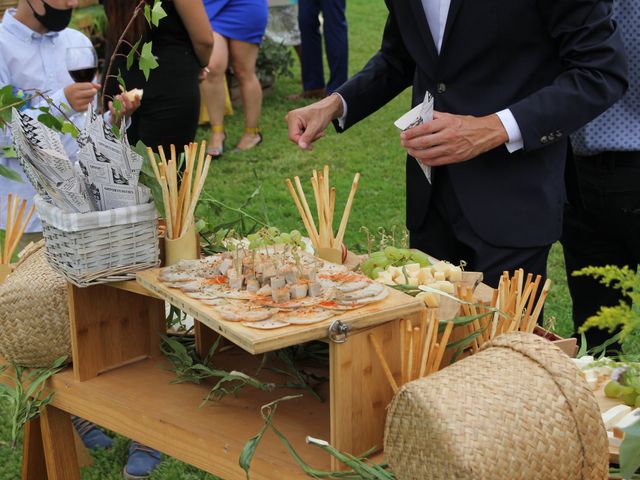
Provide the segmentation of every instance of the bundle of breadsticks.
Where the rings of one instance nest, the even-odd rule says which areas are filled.
[[[178,164],[174,145],[170,145],[170,157],[168,161],[162,146],[158,147],[160,162],[158,163],[152,149],[148,147],[147,152],[154,173],[162,191],[166,225],[166,234],[168,239],[178,239],[187,232],[194,222],[194,213],[206,179],[211,161],[211,156],[206,154],[206,142],[202,141],[198,153],[198,143],[193,143],[184,146],[184,170],[178,183]]]
[[[440,370],[442,365],[446,349],[454,327],[454,321],[440,322],[436,317],[435,309],[429,309],[414,325],[410,319],[400,319],[400,339],[401,365],[399,383],[394,377],[378,340],[373,334],[369,334],[369,338],[387,379],[394,393],[398,391],[400,386],[410,381],[423,377]]]
[[[457,295],[463,302],[461,306],[462,314],[469,317],[478,317],[467,327],[470,334],[475,334],[475,338],[471,346],[474,351],[478,350],[482,345],[503,333],[517,331],[532,333],[537,323],[552,284],[550,279],[546,280],[539,295],[538,291],[543,277],[539,275],[534,278],[532,274],[525,275],[524,269],[519,269],[511,276],[505,271],[500,279],[498,288],[494,290],[491,305],[480,304],[475,301],[471,290],[457,285]]]
[[[353,201],[357,190],[360,174],[356,173],[353,180],[351,189],[337,233],[334,235],[334,217],[336,189],[330,186],[329,175],[329,168],[326,164],[322,172],[313,170],[311,181],[318,220],[317,227],[315,222],[299,177],[294,177],[295,187],[289,178],[285,179],[287,186],[297,208],[309,237],[316,251],[322,248],[341,248],[343,243]]]
[[[7,199],[4,241],[0,243],[0,264],[6,265],[10,263],[14,253],[34,212],[34,205],[31,206],[25,217],[25,213],[27,202],[25,199],[21,199],[16,195],[9,193]],[[2,206],[0,201],[0,216],[2,213]]]

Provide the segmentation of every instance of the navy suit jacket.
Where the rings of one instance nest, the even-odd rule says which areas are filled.
[[[452,0],[439,56],[420,0],[385,0],[389,13],[380,49],[360,72],[338,89],[348,105],[345,129],[377,110],[409,86],[413,86],[413,106],[422,101],[427,89],[435,96],[435,110],[449,113],[482,116],[510,108],[522,132],[525,149],[512,154],[501,146],[466,162],[449,166],[451,181],[461,207],[475,232],[487,242],[497,246],[528,247],[547,245],[558,239],[561,232],[564,192],[563,179],[568,135],[600,114],[622,96],[627,87],[627,68],[622,41],[612,18],[612,0]],[[417,231],[423,224],[429,204],[431,188],[415,160],[408,157],[406,166],[407,186],[407,227]]]

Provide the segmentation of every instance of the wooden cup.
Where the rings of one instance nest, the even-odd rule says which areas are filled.
[[[5,264],[0,264],[0,283],[3,283],[7,276],[12,272],[12,268],[11,265]]]
[[[343,253],[342,249],[338,248],[320,248],[315,252],[318,257],[335,264],[343,264]]]
[[[169,239],[165,237],[165,266],[169,266],[179,262],[181,260],[199,259],[199,244],[194,224],[192,223],[189,229],[182,236],[177,239]]]

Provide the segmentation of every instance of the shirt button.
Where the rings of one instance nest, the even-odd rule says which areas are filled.
[[[447,88],[446,84],[442,83],[438,83],[437,86],[437,93],[441,94],[445,93]]]

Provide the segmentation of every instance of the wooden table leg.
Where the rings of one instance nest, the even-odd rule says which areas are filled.
[[[22,478],[22,480],[48,480],[42,438],[42,434],[41,430],[40,419],[36,418],[25,425],[23,441]]]
[[[70,415],[63,411],[49,405],[42,410],[40,420],[42,435],[42,441],[46,463],[46,467],[49,480],[80,480],[80,475],[73,433],[73,428]]]
[[[393,392],[368,337],[369,333],[375,335],[381,345],[389,367],[398,381],[400,377],[400,348],[399,319],[373,328],[357,332],[349,335],[346,343],[340,344],[330,343],[330,387],[331,409],[331,444],[340,451],[358,455],[372,448],[382,449],[387,406],[393,398]],[[332,457],[332,469],[345,468]]]

